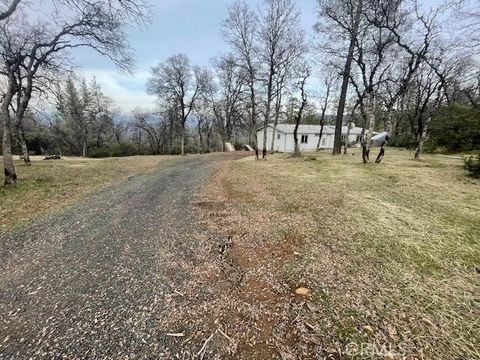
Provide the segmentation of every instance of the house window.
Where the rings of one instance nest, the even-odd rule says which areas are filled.
[[[278,141],[280,138],[280,134],[278,132],[277,137]]]
[[[301,138],[301,144],[307,144],[308,142],[308,135],[302,135]]]
[[[323,138],[321,140],[321,145],[324,146],[325,146],[326,140],[327,139]]]

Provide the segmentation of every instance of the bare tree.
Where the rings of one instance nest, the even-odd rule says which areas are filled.
[[[127,132],[128,128],[126,123],[125,120],[121,119],[116,121],[115,120],[112,130],[113,130],[113,134],[117,144],[119,145],[121,144],[124,137]]]
[[[433,114],[442,102],[442,82],[432,69],[426,68],[423,72],[416,77],[416,103],[414,116],[418,127],[417,133],[418,139],[418,145],[415,152],[414,159],[418,160],[420,157],[423,151],[425,143],[428,139],[429,125]]]
[[[273,131],[271,145],[271,152],[274,152],[274,147],[276,135],[276,131],[282,106],[283,95],[294,75],[293,76],[292,70],[304,54],[306,51],[306,46],[303,39],[304,35],[302,31],[296,34],[297,41],[290,43],[290,47],[284,53],[275,77],[275,102]]]
[[[14,119],[12,125],[13,129],[12,134],[16,133],[18,142],[20,145],[22,152],[24,163],[30,165],[30,160],[29,151],[25,137],[25,132],[23,123],[25,115],[29,108],[29,104],[34,92],[37,102],[41,100],[45,100],[55,92],[58,83],[65,80],[70,71],[69,69],[65,68],[61,62],[52,63],[48,66],[44,66],[37,71],[34,75],[29,74],[20,66],[15,76],[16,82],[15,86],[17,90],[15,96],[15,100],[10,103],[11,113]]]
[[[369,159],[371,138],[375,127],[377,107],[377,91],[379,87],[387,78],[393,56],[391,51],[394,43],[393,38],[388,31],[381,27],[377,27],[370,24],[367,24],[359,30],[354,43],[354,50],[353,60],[356,68],[350,74],[350,80],[358,97],[361,111],[364,117],[367,129],[362,142],[362,158],[364,163],[367,163]]]
[[[164,102],[174,102],[179,107],[181,126],[181,156],[185,155],[186,124],[187,120],[199,99],[207,90],[210,79],[207,71],[198,67],[192,67],[187,56],[183,54],[177,54],[168,58],[164,64],[160,64],[152,68],[151,73],[151,77],[148,82],[147,87],[148,92],[157,96]]]
[[[335,129],[335,133],[333,155],[341,154],[342,134],[342,129],[344,113],[354,53],[361,22],[361,17],[364,5],[364,0],[317,0],[319,7],[321,17],[327,21],[327,27],[317,23],[316,30],[328,34],[325,41],[330,41],[335,37],[337,42],[339,38],[347,38],[349,42],[345,63],[342,72],[342,86],[337,111]]]
[[[333,69],[329,69],[326,73],[323,79],[324,93],[321,100],[320,115],[320,126],[319,137],[316,150],[319,151],[321,146],[321,141],[323,134],[324,130],[326,113],[332,101],[331,97],[336,80],[336,75]]]
[[[215,61],[215,71],[217,82],[215,87],[216,91],[212,91],[210,96],[212,107],[216,120],[216,126],[220,131],[224,142],[230,142],[234,128],[239,125],[238,123],[241,119],[241,112],[240,107],[242,104],[244,87],[248,79],[248,74],[243,67],[238,65],[234,56],[230,54],[226,54]]]
[[[389,77],[380,86],[384,88],[387,95],[384,99],[384,116],[385,120],[384,125],[384,129],[388,134],[381,146],[381,148],[375,162],[380,163],[385,155],[385,148],[392,133],[392,113],[399,100],[406,92],[415,74],[424,63],[430,61],[428,60],[432,47],[432,43],[438,32],[437,17],[442,8],[438,8],[426,14],[421,14],[415,2],[413,11],[408,11],[400,7],[401,1],[393,7],[389,8],[384,6],[374,6],[372,10],[372,14],[369,14],[368,21],[376,27],[388,30],[394,41],[397,47],[396,55],[391,68]],[[383,92],[381,88],[379,92]]]
[[[300,123],[303,118],[304,111],[307,105],[308,101],[308,95],[306,89],[306,85],[307,81],[311,74],[311,70],[306,62],[300,64],[296,70],[299,79],[295,86],[300,92],[301,101],[295,116],[295,125],[293,134],[294,138],[294,157],[299,157],[301,153],[300,152],[300,148],[298,142],[298,130]]]
[[[266,95],[264,113],[262,158],[266,160],[267,148],[267,128],[270,121],[272,107],[272,103],[275,97],[275,79],[281,68],[288,52],[299,43],[303,43],[303,33],[300,29],[299,12],[296,8],[293,0],[264,0],[264,6],[260,22],[259,41],[261,45],[261,53],[262,61],[265,67],[262,80],[265,84]]]
[[[477,0],[456,0],[454,3],[454,13],[455,17],[453,19],[455,22],[454,30],[459,35],[454,39],[459,49],[466,51],[470,51],[478,55],[480,52],[480,8]]]
[[[2,1],[4,2],[4,6],[1,7],[0,14],[0,21],[7,19],[10,16],[14,13],[21,1],[22,0],[13,0],[8,2]]]
[[[2,72],[6,80],[6,88],[0,111],[0,115],[4,129],[2,144],[5,179],[5,186],[11,186],[16,184],[16,175],[12,155],[12,125],[10,119],[9,106],[15,94],[20,90],[22,91],[16,114],[17,120],[21,122],[32,96],[35,86],[37,74],[43,69],[50,69],[59,65],[69,49],[80,47],[89,47],[106,56],[121,68],[127,70],[132,68],[132,58],[130,48],[125,35],[127,23],[137,22],[144,18],[143,13],[144,8],[141,0],[135,1],[106,0],[93,2],[84,0],[74,1],[66,0],[56,3],[55,11],[63,17],[52,23],[52,14],[48,14],[42,19],[29,23],[26,15],[17,9],[0,27],[0,47],[2,62]],[[17,73],[24,74],[19,77],[24,80],[21,90],[19,87]]]
[[[164,146],[164,137],[167,130],[167,125],[162,117],[144,110],[136,109],[134,112],[134,121],[130,124],[137,128],[145,133],[151,149],[153,154],[158,155],[164,153],[163,144]]]
[[[258,158],[257,129],[257,117],[258,113],[257,108],[257,74],[259,65],[258,58],[258,46],[256,43],[256,34],[258,26],[258,18],[256,14],[248,8],[245,2],[237,0],[228,9],[229,15],[223,26],[224,37],[231,45],[240,65],[244,68],[247,75],[247,85],[249,93],[250,138],[253,139],[253,146],[255,150],[257,160]]]
[[[113,137],[114,125],[111,107],[112,101],[103,94],[100,87],[94,78],[89,82],[83,79],[81,82],[75,82],[72,78],[68,78],[65,83],[65,86],[59,88],[57,92],[57,110],[56,114],[57,132],[61,130],[63,134],[60,142],[68,143],[76,155],[87,156],[90,148],[94,147],[98,150]]]
[[[206,153],[210,152],[211,148],[211,138],[214,131],[216,127],[218,119],[217,119],[213,110],[211,99],[207,96],[197,104],[195,111],[195,116],[197,120],[197,128],[199,140],[199,153]]]

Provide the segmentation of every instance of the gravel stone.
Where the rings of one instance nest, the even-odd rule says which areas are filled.
[[[92,358],[111,359],[164,358],[163,354],[172,353],[171,344],[163,331],[158,330],[157,320],[169,315],[162,312],[166,296],[174,292],[175,288],[188,279],[189,273],[175,266],[176,260],[189,261],[195,250],[196,226],[192,204],[196,191],[219,161],[227,161],[232,155],[213,154],[180,158],[166,167],[151,174],[136,176],[123,183],[94,194],[59,214],[52,215],[2,236],[0,243],[0,359]]]

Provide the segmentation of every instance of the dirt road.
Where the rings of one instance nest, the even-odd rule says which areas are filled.
[[[197,247],[195,217],[191,210],[194,194],[218,162],[231,160],[232,155],[213,155],[188,157],[174,162],[166,168],[148,175],[133,177],[126,182],[93,195],[62,213],[49,217],[9,234],[0,241],[0,359],[49,358],[170,358],[166,351],[169,338],[157,326],[158,320],[168,315],[163,310],[167,299],[191,274],[174,265],[180,261],[194,261]]]

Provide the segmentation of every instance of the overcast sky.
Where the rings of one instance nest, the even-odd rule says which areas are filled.
[[[209,65],[212,57],[229,50],[220,33],[221,24],[227,15],[227,5],[232,2],[228,0],[159,0],[153,2],[152,22],[147,29],[130,31],[129,37],[136,54],[137,69],[133,76],[126,75],[118,72],[113,64],[88,49],[77,50],[74,54],[75,61],[85,76],[95,76],[102,87],[105,94],[113,99],[116,105],[123,111],[129,111],[137,107],[154,107],[156,101],[153,97],[146,94],[145,87],[152,66],[163,61],[172,54],[185,53],[194,65]],[[298,0],[297,4],[302,13],[302,22],[306,31],[312,34],[312,27],[315,22],[315,0]],[[246,1],[256,8],[259,1],[253,0]]]
[[[194,65],[209,65],[211,58],[229,49],[223,40],[220,33],[221,24],[227,15],[227,8],[231,0],[153,0],[152,22],[149,27],[142,30],[132,30],[129,34],[130,41],[136,53],[137,67],[135,74],[131,76],[119,73],[109,61],[90,50],[86,49],[77,50],[74,54],[76,62],[84,75],[88,77],[95,76],[102,87],[105,94],[113,99],[116,105],[124,112],[132,110],[136,107],[143,107],[152,108],[155,104],[155,98],[146,94],[145,87],[152,66],[163,61],[172,54],[185,53]],[[303,28],[309,36],[313,36],[312,28],[316,21],[316,0],[296,0],[297,5],[301,12]],[[246,0],[253,8],[257,8],[261,0]],[[438,0],[420,0],[421,5],[427,6]]]

